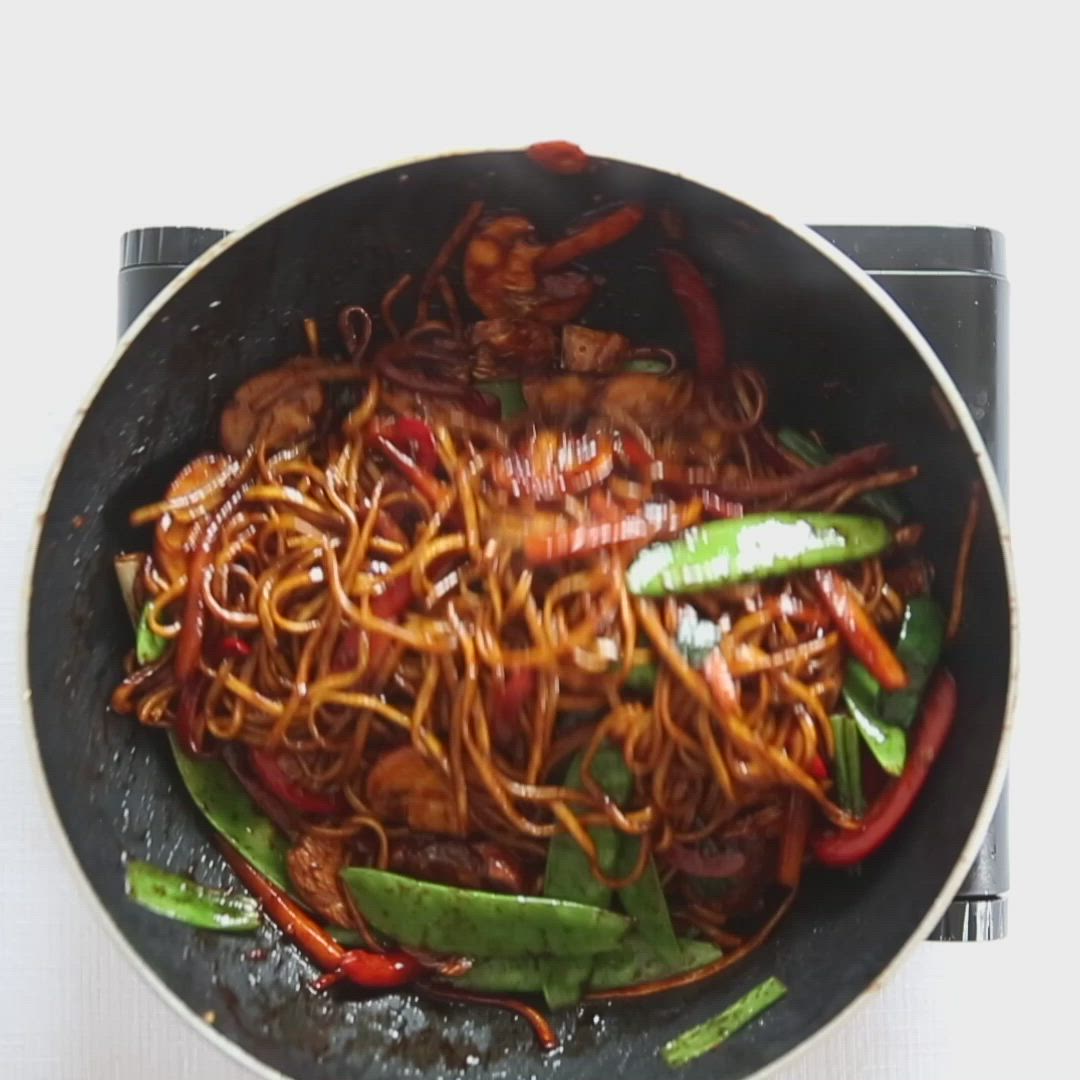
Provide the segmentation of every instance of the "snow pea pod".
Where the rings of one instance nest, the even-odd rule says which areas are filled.
[[[903,729],[882,720],[880,714],[880,704],[881,688],[877,681],[862,664],[854,660],[849,660],[846,667],[845,678],[842,689],[843,698],[864,740],[882,769],[891,776],[899,776],[903,771],[907,755],[907,740]]]
[[[694,592],[859,560],[877,555],[888,547],[892,539],[889,527],[881,519],[853,515],[811,512],[772,512],[714,521],[690,528],[673,541],[654,544],[641,551],[627,572],[627,583],[632,594],[655,597]]]
[[[225,763],[217,759],[195,758],[184,753],[171,732],[170,741],[181,777],[192,799],[213,827],[254,866],[277,886],[287,891],[291,889],[286,860],[288,845],[286,839],[271,821],[261,812]]]
[[[618,899],[623,909],[635,922],[636,933],[665,963],[674,964],[679,960],[680,949],[654,860],[650,857],[644,872],[638,880],[618,890]],[[631,873],[637,862],[642,841],[638,837],[623,835],[620,840],[620,847],[615,869],[616,876],[625,877]],[[595,979],[595,970],[590,985]]]
[[[673,959],[666,959],[651,949],[644,940],[635,933],[628,936],[617,950],[598,954],[594,957],[586,988],[593,992],[632,986],[693,970],[712,962],[722,955],[721,950],[711,943],[692,939],[677,939],[678,951]],[[467,973],[453,979],[453,986],[487,992],[506,993],[532,993],[542,991],[546,968],[569,963],[565,957],[526,957],[500,957],[477,960]]]
[[[343,869],[341,877],[372,927],[404,946],[448,954],[480,957],[544,955],[575,957],[610,951],[618,946],[632,925],[628,918],[592,906],[549,898],[490,893],[425,882],[370,868],[355,867]]]
[[[155,913],[195,927],[230,932],[245,932],[257,929],[260,923],[259,903],[247,894],[232,893],[202,885],[186,877],[139,860],[131,860],[127,863],[125,882],[128,895],[141,906]]]
[[[929,680],[939,661],[945,640],[946,620],[944,612],[938,603],[929,596],[913,597],[907,604],[895,652],[909,676],[908,687],[883,694],[881,715],[883,720],[907,730],[911,728]]]
[[[587,904],[606,909],[610,905],[611,889],[593,875],[590,860],[577,842],[569,834],[563,833],[553,838],[549,846],[543,891],[545,897]],[[540,969],[548,971],[542,987],[548,1007],[556,1008],[573,1004],[579,999],[591,967],[591,960],[586,956],[574,961],[558,965],[542,963]],[[623,805],[633,790],[633,778],[620,751],[615,747],[604,745],[593,756],[590,769],[593,778],[616,804]],[[605,825],[591,826],[588,831],[596,847],[598,866],[608,875],[613,873],[619,854],[620,835],[614,828]],[[575,790],[583,790],[582,771],[584,752],[579,752],[570,763],[563,785]]]

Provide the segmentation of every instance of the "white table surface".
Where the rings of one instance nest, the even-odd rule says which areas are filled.
[[[1009,940],[986,946],[920,944],[884,989],[781,1073],[788,1080],[830,1077],[900,1080],[1015,1076],[1028,1064],[1045,1076],[1067,1076],[1076,1020],[1064,982],[1076,964],[1075,931],[1066,906],[1076,883],[1076,692],[1072,691],[1075,577],[1059,570],[1076,553],[1075,404],[1077,341],[1075,110],[1078,100],[1072,37],[1047,5],[1025,3],[1007,18],[989,4],[871,5],[758,5],[742,20],[669,1],[661,4],[436,5],[372,17],[347,4],[344,17],[310,1],[276,17],[271,6],[186,3],[161,12],[153,5],[38,6],[5,17],[0,77],[3,215],[0,243],[7,390],[0,459],[0,633],[0,883],[0,1075],[33,1079],[154,1077],[158,1080],[241,1080],[249,1071],[211,1046],[144,985],[90,910],[57,837],[32,760],[18,667],[24,619],[23,572],[44,480],[77,407],[111,352],[117,248],[121,230],[143,224],[244,224],[309,188],[389,160],[461,146],[518,145],[544,137],[570,137],[595,150],[682,170],[803,222],[986,223],[1006,232],[1012,289],[1012,506],[1022,604],[1024,674],[1012,774],[1013,891]]]

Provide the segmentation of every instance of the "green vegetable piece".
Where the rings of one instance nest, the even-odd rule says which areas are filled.
[[[628,360],[618,369],[625,373],[632,372],[665,375],[671,371],[671,362],[659,358],[641,357]]]
[[[882,719],[908,731],[915,720],[921,699],[931,676],[939,661],[944,644],[946,627],[946,616],[940,605],[930,597],[916,597],[908,602],[895,652],[909,675],[909,685],[902,690],[883,694]]]
[[[151,629],[148,616],[151,606],[148,602],[142,609],[136,629],[136,661],[141,665],[152,663],[161,658],[169,646],[169,640],[160,636]]]
[[[654,689],[659,672],[658,665],[652,662],[635,665],[630,671],[623,685],[626,690],[639,693],[648,693]]]
[[[292,892],[286,864],[287,842],[271,821],[259,811],[238,780],[223,762],[213,759],[198,759],[187,756],[170,734],[175,759],[182,779],[192,799],[215,829],[264,875],[285,891]]]
[[[880,687],[876,680],[862,664],[854,660],[848,660],[842,693],[850,714],[854,719],[865,742],[884,771],[893,777],[902,774],[906,761],[907,741],[903,730],[882,720],[879,713]]]
[[[693,592],[853,561],[877,555],[888,547],[892,537],[888,526],[879,519],[844,514],[776,512],[710,522],[687,530],[675,541],[653,544],[638,555],[626,574],[631,593],[654,597]]]
[[[587,987],[591,991],[601,991],[636,985],[697,969],[722,957],[722,951],[710,943],[691,939],[678,939],[678,953],[673,961],[666,960],[653,951],[635,932],[625,938],[619,949],[594,956]],[[545,969],[552,965],[573,963],[565,958],[547,957],[497,957],[477,960],[468,972],[451,980],[455,987],[490,993],[534,993],[542,990]]]
[[[830,722],[833,730],[835,746],[834,773],[833,778],[835,786],[836,801],[846,811],[853,812],[852,805],[853,801],[848,759],[846,748],[846,739],[847,721],[851,718],[843,714],[830,715]]]
[[[861,742],[859,729],[854,717],[844,716],[844,752],[847,763],[851,804],[849,811],[860,818],[866,812],[866,804],[863,786],[861,766]]]
[[[812,466],[824,466],[833,461],[835,457],[810,437],[786,427],[778,432],[778,439],[783,446]],[[902,505],[891,492],[882,490],[868,492],[858,497],[855,502],[896,524],[903,521],[905,514]]]
[[[257,901],[248,895],[227,892],[201,885],[190,879],[139,860],[130,860],[126,868],[126,890],[131,899],[152,912],[194,927],[229,932],[243,932],[255,930],[260,925],[260,909]]]
[[[584,904],[545,898],[481,892],[416,880],[376,869],[355,867],[343,870],[341,876],[360,909],[375,929],[404,946],[448,954],[481,957],[543,955],[579,957],[615,949],[632,925],[625,917]]]
[[[662,1055],[669,1066],[676,1067],[687,1064],[718,1046],[776,1002],[788,992],[786,986],[775,977],[770,977],[749,992],[721,1014],[687,1031],[663,1046]]]
[[[679,945],[654,860],[650,857],[643,875],[635,882],[618,890],[618,899],[623,909],[635,922],[636,932],[661,959],[672,964],[679,961]],[[622,835],[614,876],[624,877],[631,873],[637,861],[641,842],[639,838]]]
[[[527,411],[527,403],[524,397],[521,381],[516,379],[481,381],[475,384],[475,389],[498,399],[501,407],[501,418],[505,420],[513,418]]]
[[[859,731],[856,721],[850,715],[836,714],[830,717],[835,743],[834,776],[838,804],[844,809],[857,816],[861,816],[865,811],[861,774],[861,751]]]
[[[543,891],[545,897],[576,902],[606,909],[610,905],[611,889],[596,878],[585,853],[570,835],[563,833],[554,837],[549,846]],[[633,778],[620,751],[616,747],[602,746],[592,758],[590,775],[619,806],[626,802],[633,789]],[[552,1009],[577,1003],[589,974],[592,962],[586,958],[575,963],[551,966],[543,987],[546,1002]],[[588,831],[596,846],[598,864],[606,874],[612,874],[619,854],[620,834],[611,826],[593,826]],[[583,791],[582,770],[584,755],[583,750],[571,761],[564,783],[569,788]]]

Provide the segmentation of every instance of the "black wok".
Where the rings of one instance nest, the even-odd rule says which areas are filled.
[[[879,288],[824,242],[722,194],[668,173],[607,161],[583,177],[550,176],[518,153],[495,152],[426,160],[344,182],[223,241],[169,286],[127,333],[64,454],[48,498],[33,570],[29,617],[28,670],[35,730],[45,776],[70,846],[104,913],[155,986],[193,1021],[257,1062],[295,1078],[491,1075],[653,1077],[665,1070],[656,1053],[666,1039],[719,1010],[770,973],[790,987],[789,998],[727,1046],[682,1071],[688,1077],[744,1077],[774,1063],[819,1032],[868,990],[939,917],[973,855],[1000,784],[1014,682],[1015,649],[1010,567],[1001,503],[984,447],[951,382],[923,339]],[[225,877],[205,827],[180,786],[162,734],[110,714],[105,708],[131,634],[110,564],[114,552],[146,544],[126,523],[130,508],[156,498],[183,462],[215,442],[217,416],[232,390],[252,373],[302,349],[302,317],[316,314],[331,341],[335,313],[349,302],[372,304],[401,272],[425,267],[470,200],[480,197],[492,208],[519,208],[551,235],[600,204],[628,199],[677,208],[687,224],[687,250],[713,275],[730,329],[732,355],[761,368],[770,383],[770,422],[816,427],[837,448],[887,440],[922,471],[909,493],[915,519],[928,523],[927,547],[939,570],[938,589],[946,597],[972,482],[984,481],[991,495],[975,540],[966,619],[948,658],[961,690],[956,730],[914,811],[886,851],[855,875],[811,871],[795,908],[763,949],[712,983],[636,1002],[586,1005],[557,1019],[564,1049],[541,1058],[525,1025],[505,1012],[423,1001],[408,992],[369,999],[307,993],[311,968],[269,928],[259,934],[269,958],[252,960],[253,940],[201,932],[154,917],[124,898],[122,857],[134,855],[208,878]],[[588,315],[598,325],[690,352],[684,325],[651,257],[660,237],[653,224],[588,263],[607,280]]]

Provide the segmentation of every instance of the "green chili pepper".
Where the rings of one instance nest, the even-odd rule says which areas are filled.
[[[834,460],[834,456],[813,439],[797,431],[785,428],[780,430],[777,437],[783,446],[809,464],[818,467],[827,465]],[[892,493],[883,490],[868,492],[858,497],[856,502],[875,513],[896,524],[902,522],[905,516],[903,508],[900,503]]]
[[[619,949],[595,955],[586,987],[592,992],[632,986],[700,968],[722,957],[722,951],[711,943],[692,939],[677,939],[678,950],[674,960],[664,960],[636,934],[628,934]],[[490,993],[534,993],[542,990],[546,966],[570,963],[566,958],[525,956],[512,958],[500,957],[477,960],[468,972],[451,980],[455,987]]]
[[[611,889],[596,878],[586,854],[570,835],[563,833],[554,837],[549,845],[543,891],[545,897],[591,905],[605,909],[610,905]],[[620,751],[616,747],[602,746],[592,758],[591,775],[605,792],[619,805],[624,804],[633,789],[633,778]],[[543,988],[548,1007],[557,1008],[573,1004],[579,999],[591,967],[591,959],[584,957],[574,962],[551,966]],[[596,847],[598,865],[607,874],[612,874],[619,854],[620,835],[611,826],[593,826],[588,831]],[[582,768],[584,752],[579,752],[571,762],[564,783],[567,788],[583,791]]]
[[[149,613],[152,605],[148,602],[142,609],[136,629],[136,660],[141,665],[146,665],[160,659],[169,646],[169,641],[154,632],[149,623]]]
[[[287,842],[271,821],[259,811],[241,784],[222,761],[214,759],[197,759],[186,755],[170,732],[174,755],[182,779],[192,799],[214,828],[251,863],[276,885],[288,892],[291,888],[286,862]]]
[[[631,593],[655,597],[719,587],[863,559],[880,553],[891,543],[891,532],[880,519],[841,514],[776,512],[710,522],[687,530],[674,541],[651,545],[639,554],[626,573]]]
[[[945,640],[946,620],[945,613],[937,602],[929,597],[916,597],[908,602],[895,650],[909,677],[909,685],[903,690],[889,692],[883,695],[882,719],[909,731],[917,713],[919,705],[931,675],[938,664]]]
[[[862,664],[854,660],[848,660],[842,691],[845,702],[865,742],[884,771],[893,776],[899,776],[903,771],[906,760],[906,736],[902,729],[881,720],[879,705],[881,690],[877,681]]]
[[[190,879],[139,860],[130,860],[126,868],[126,889],[132,900],[155,913],[195,927],[228,932],[243,932],[255,930],[260,925],[260,911],[258,901],[246,894],[231,893],[201,885]]]
[[[619,944],[633,924],[625,917],[588,905],[545,898],[482,892],[416,880],[376,869],[355,867],[343,870],[341,876],[363,914],[375,929],[402,945],[440,953],[480,957],[533,955],[582,956],[613,950]]]
[[[521,381],[516,379],[501,379],[479,382],[475,385],[475,389],[498,399],[501,407],[501,419],[505,420],[510,419],[527,411],[527,403],[524,397]]]
[[[643,875],[635,882],[618,890],[618,899],[624,911],[635,921],[636,933],[666,963],[673,964],[679,961],[679,945],[654,860],[650,857]],[[619,853],[615,867],[615,877],[626,877],[636,865],[640,849],[641,839],[624,834],[620,839]]]
[[[673,1067],[685,1065],[715,1048],[781,998],[788,992],[786,986],[774,977],[770,977],[749,992],[721,1014],[687,1031],[663,1047],[662,1054],[667,1064]]]

